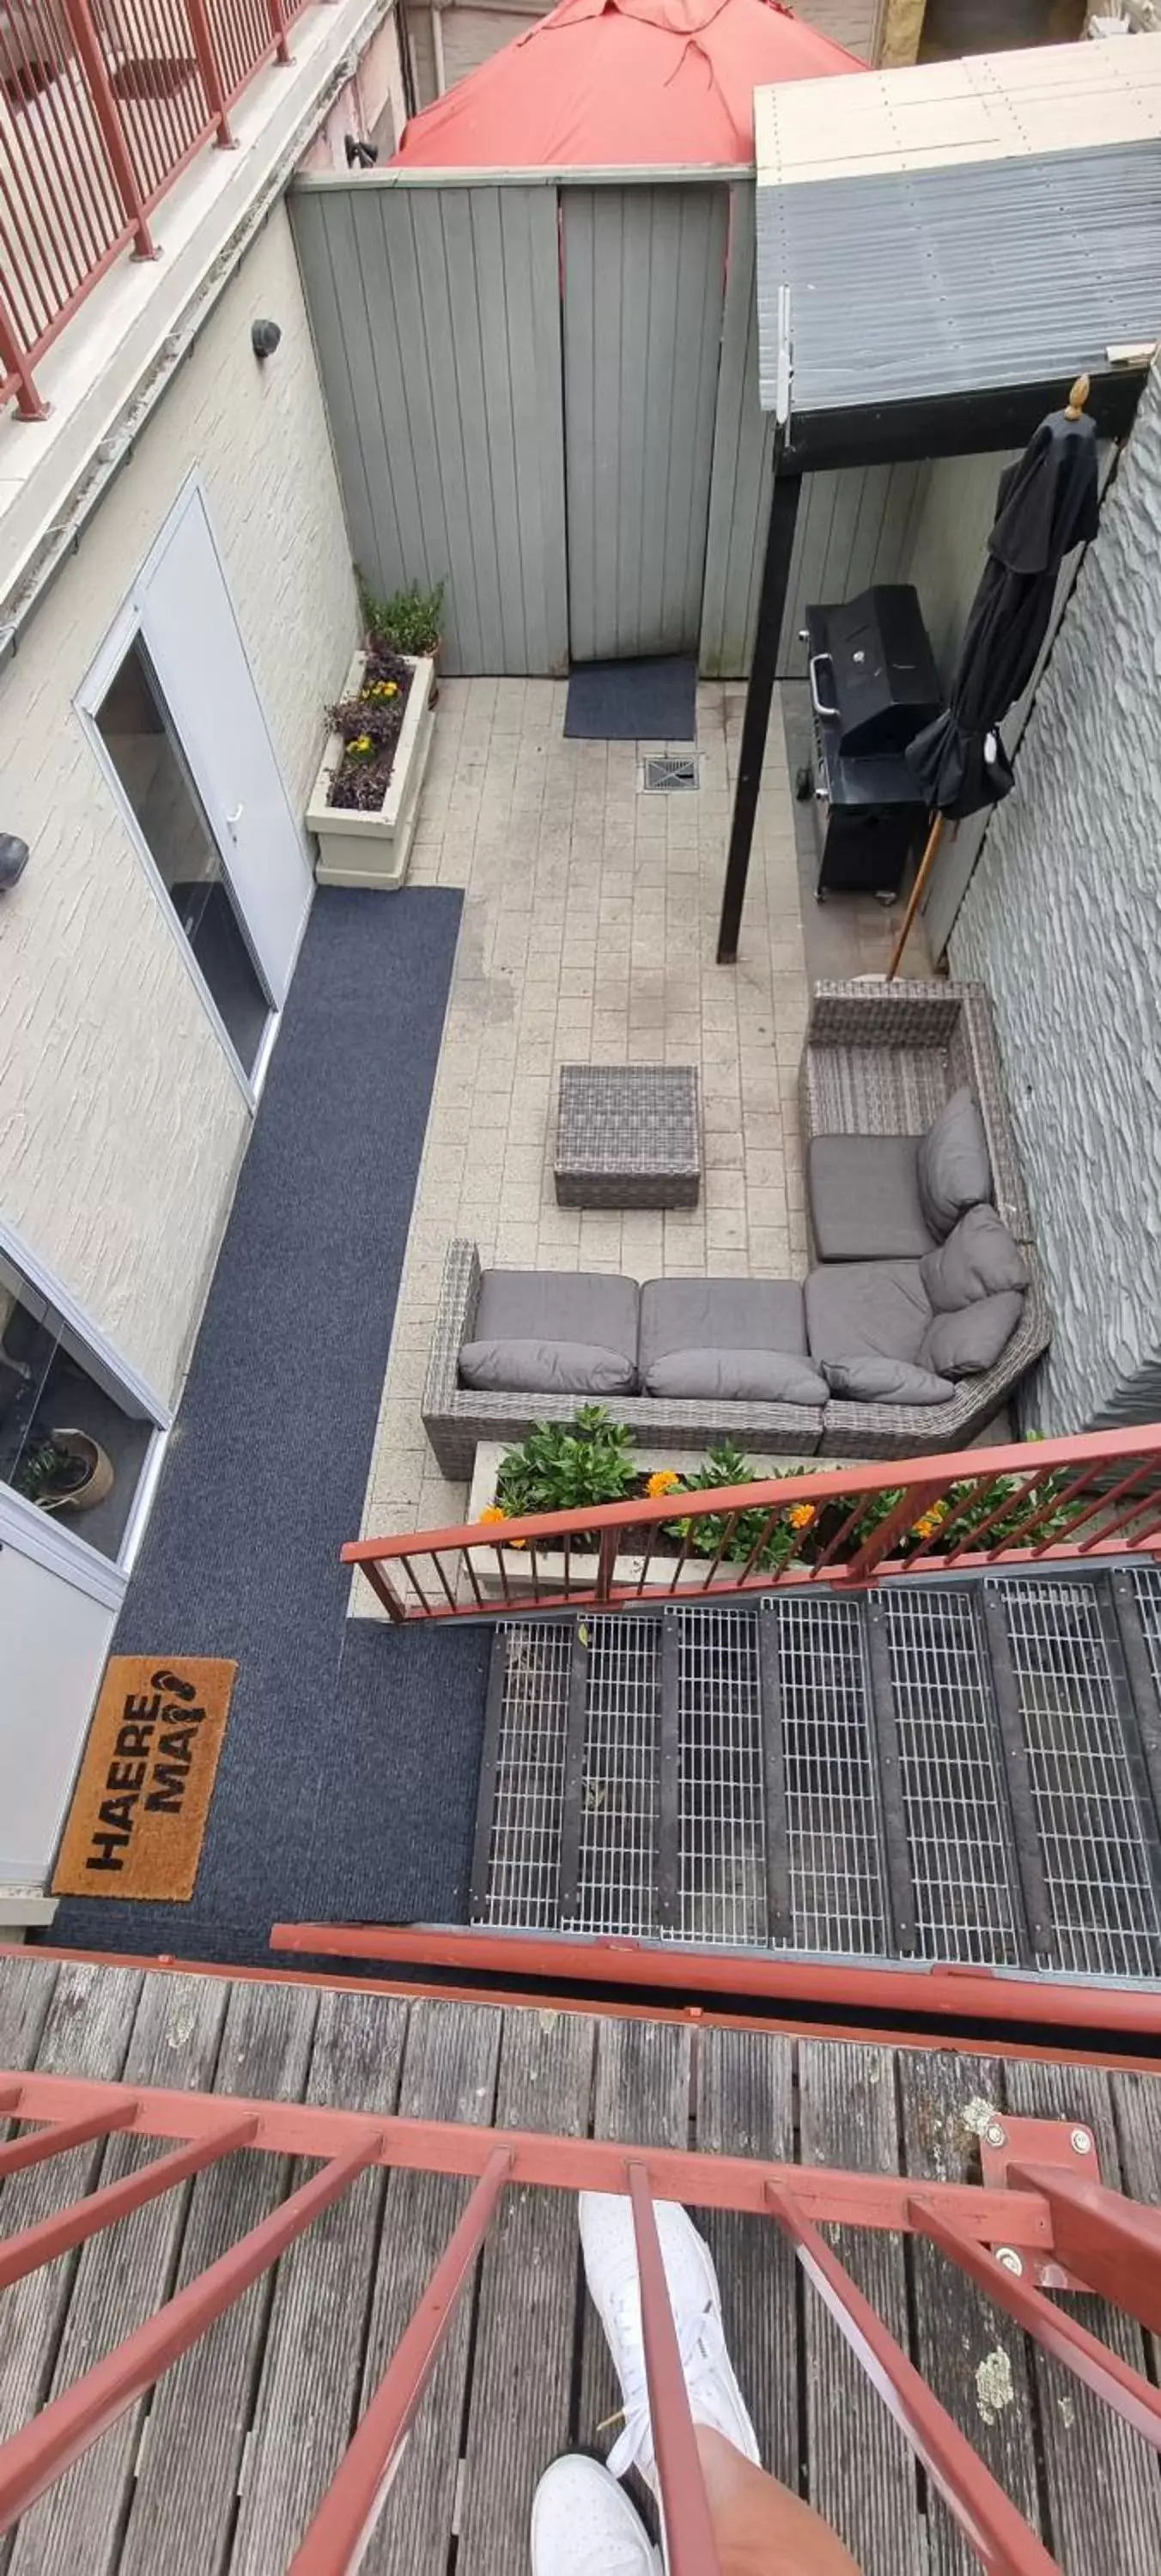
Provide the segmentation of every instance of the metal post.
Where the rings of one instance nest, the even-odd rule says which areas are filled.
[[[40,396],[24,352],[7,299],[0,287],[0,370],[15,382],[17,393],[17,417],[28,421],[45,419],[49,408]]]
[[[1050,2207],[1055,2258],[1099,2294],[1128,2312],[1153,2332],[1161,2331],[1161,2211],[1144,2207],[1101,2184],[1073,2178],[1057,2166],[1011,2164],[1007,2175],[1014,2188],[1041,2192]]]
[[[773,446],[773,487],[750,677],[747,693],[717,947],[718,964],[735,964],[777,665],[778,648],[787,597],[800,491],[800,477],[781,473],[786,433],[780,424],[776,427]]]
[[[88,0],[63,0],[63,6],[126,216],[134,231],[136,257],[151,259],[157,256],[129,147]]]
[[[983,2463],[790,2191],[770,2185],[766,2189],[770,2208],[792,2244],[802,2266],[865,2373],[895,2419],[990,2576],[1055,2576],[1055,2563]]]
[[[254,2141],[258,2121],[252,2117],[225,2125],[220,2131],[156,2159],[64,2209],[0,2242],[0,2289],[8,2286],[34,2269],[49,2262],[206,2167]]]
[[[234,143],[221,71],[214,43],[205,0],[187,0],[188,17],[196,55],[201,72],[208,105],[217,127],[216,148],[233,149]]]
[[[0,2178],[29,2168],[47,2159],[132,2125],[138,2106],[135,2094],[111,2102],[91,2113],[71,2121],[55,2124],[32,2136],[12,2141],[0,2148]]]
[[[512,2155],[500,2149],[488,2163],[369,2404],[336,2475],[290,2566],[289,2576],[347,2576],[359,2566],[386,2496],[408,2431],[440,2353],[442,2343],[512,2167]]]
[[[666,2562],[672,2576],[720,2576],[720,2566],[667,2285],[646,2167],[634,2162],[627,2165],[640,2277],[641,2312],[650,2412],[665,2530]]]
[[[208,2269],[194,2279],[8,2441],[0,2455],[0,2532],[11,2527],[39,2496],[278,2259],[285,2249],[380,2156],[382,2132],[365,2126],[362,2143],[334,2159]]]
[[[268,0],[271,25],[276,38],[276,58],[280,64],[289,65],[292,59],[289,49],[285,0]]]

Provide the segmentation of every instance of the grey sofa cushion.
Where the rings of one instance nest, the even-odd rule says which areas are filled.
[[[936,1240],[925,1220],[919,1193],[917,1159],[920,1139],[911,1136],[823,1135],[812,1138],[807,1150],[807,1181],[814,1244],[819,1261],[855,1261],[885,1258],[917,1258],[931,1251]]]
[[[952,1381],[912,1364],[896,1359],[861,1358],[843,1361],[835,1360],[823,1362],[823,1372],[833,1397],[857,1403],[889,1403],[916,1406],[934,1405],[951,1400],[955,1391]]]
[[[921,1262],[921,1277],[932,1306],[939,1312],[955,1312],[978,1299],[1002,1292],[1027,1289],[1030,1275],[1019,1247],[993,1206],[985,1203],[970,1208],[958,1222],[944,1243]]]
[[[465,1386],[494,1393],[531,1393],[598,1396],[635,1393],[637,1382],[635,1365],[616,1352],[592,1344],[563,1341],[500,1338],[474,1341],[461,1347],[459,1362],[460,1379]]]
[[[829,1360],[850,1361],[861,1357],[897,1359],[926,1366],[919,1349],[931,1320],[931,1308],[922,1285],[919,1261],[883,1261],[878,1262],[819,1265],[808,1274],[804,1289],[810,1353],[817,1364]]]
[[[828,1392],[825,1380],[805,1356],[754,1349],[701,1349],[694,1347],[654,1359],[643,1376],[642,1390],[645,1395],[674,1400],[739,1401],[824,1406]]]
[[[985,1130],[980,1109],[967,1084],[953,1092],[919,1144],[917,1159],[918,1190],[925,1220],[937,1242],[947,1236],[962,1214],[971,1206],[991,1198],[992,1180]]]
[[[650,1280],[641,1288],[638,1357],[642,1381],[654,1362],[685,1350],[717,1351],[742,1350],[788,1353],[806,1357],[807,1336],[801,1283],[740,1278],[667,1278]]]
[[[549,1271],[493,1270],[483,1272],[470,1339],[459,1352],[459,1371],[463,1383],[486,1391],[607,1395],[634,1392],[637,1382],[637,1345],[640,1296],[636,1282],[615,1275]]]
[[[1021,1319],[1023,1299],[1018,1292],[1006,1292],[978,1299],[954,1313],[935,1314],[918,1354],[919,1365],[954,1379],[982,1374],[997,1362]]]

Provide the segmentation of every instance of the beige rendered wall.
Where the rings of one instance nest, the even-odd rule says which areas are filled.
[[[18,888],[0,898],[0,1215],[15,1227],[126,1357],[167,1400],[176,1397],[251,1121],[242,1094],[72,701],[193,465],[200,465],[238,619],[293,803],[300,810],[319,754],[321,705],[341,682],[357,628],[348,544],[287,217],[279,203],[168,390],[69,565],[30,624],[0,683],[2,827],[27,839],[33,855]],[[255,316],[272,316],[284,334],[277,354],[260,368],[248,345]]]

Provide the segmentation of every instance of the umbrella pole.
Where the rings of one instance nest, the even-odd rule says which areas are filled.
[[[905,946],[928,883],[943,836],[945,817],[938,813],[932,819],[928,838],[911,893],[900,933],[886,973],[886,981],[893,980],[897,973]]]

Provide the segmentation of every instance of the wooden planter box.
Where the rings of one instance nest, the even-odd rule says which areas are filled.
[[[496,1559],[483,1552],[472,1559],[480,1595],[487,1601],[510,1599],[514,1603],[531,1603],[534,1598],[533,1578],[525,1550],[503,1549],[504,1586]],[[466,1518],[474,1523],[494,1500],[497,1477],[508,1443],[478,1444]],[[566,1562],[563,1552],[556,1554],[538,1547],[536,1563],[539,1588],[542,1595],[566,1589]],[[640,1463],[644,1474],[669,1466],[683,1472],[698,1467],[704,1452],[641,1452]],[[653,1556],[641,1599],[673,1589],[676,1557]],[[574,1553],[569,1562],[569,1589],[596,1587],[598,1558]],[[693,1556],[682,1565],[676,1590],[695,1594],[704,1586],[711,1560]],[[639,1551],[617,1556],[613,1579],[618,1584],[637,1585],[646,1559]],[[786,1461],[755,1458],[753,1462],[760,1474],[774,1475]],[[474,1597],[466,1574],[460,1573],[460,1597],[464,1600]],[[495,1539],[498,1525],[489,1525],[488,1536]],[[675,1518],[680,1516],[680,1497],[675,1497]]]
[[[339,733],[330,735],[306,810],[306,826],[317,835],[319,851],[315,877],[322,884],[395,890],[406,878],[419,798],[430,746],[434,720],[431,703],[435,664],[431,658],[407,659],[413,675],[387,793],[379,810],[369,812],[331,807],[327,801],[330,784],[343,750]],[[352,660],[342,692],[344,698],[358,693],[367,659],[361,651]]]

